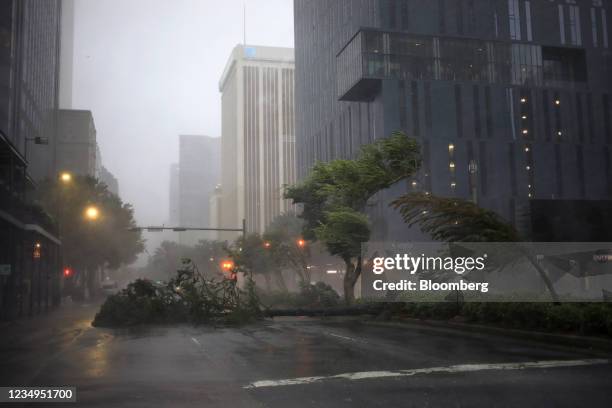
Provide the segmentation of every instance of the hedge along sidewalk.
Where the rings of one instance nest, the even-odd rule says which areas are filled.
[[[406,328],[418,326],[420,328],[429,328],[435,330],[450,330],[459,331],[475,335],[484,334],[501,336],[510,338],[540,342],[562,346],[585,349],[598,354],[604,353],[609,356],[612,351],[612,340],[598,337],[562,334],[514,329],[510,329],[494,326],[459,322],[411,318],[403,318],[386,321],[367,319],[360,320],[362,323],[370,325],[402,328]]]

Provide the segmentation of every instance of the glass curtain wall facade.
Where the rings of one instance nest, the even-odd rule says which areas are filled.
[[[535,200],[612,200],[610,97],[612,90],[612,62],[607,19],[611,5],[609,1],[523,0],[361,0],[355,1],[295,0],[296,81],[298,174],[302,179],[317,160],[355,157],[360,146],[400,130],[420,141],[425,161],[420,175],[381,194],[372,213],[375,239],[401,239],[407,233],[397,214],[387,208],[388,201],[407,191],[428,191],[439,195],[476,199],[479,205],[495,210],[528,234],[529,210]],[[468,169],[470,162],[476,167],[476,176],[470,176]]]
[[[8,319],[40,312],[60,302],[60,267],[61,257],[57,226],[43,211],[27,200],[26,191],[35,185],[34,181],[50,177],[55,173],[56,149],[56,130],[59,66],[61,5],[59,0],[5,0],[0,3],[0,263],[2,271],[0,275],[0,319]],[[48,145],[34,145],[34,138],[48,138]],[[39,257],[32,256],[36,248]]]

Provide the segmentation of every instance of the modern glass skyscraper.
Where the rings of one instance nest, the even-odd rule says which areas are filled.
[[[420,141],[425,162],[419,176],[381,194],[373,214],[376,239],[398,239],[406,235],[406,228],[386,205],[390,199],[408,191],[428,191],[434,194],[477,200],[480,205],[494,210],[526,232],[539,234],[542,239],[596,239],[577,230],[583,222],[576,220],[572,235],[555,229],[555,224],[569,208],[572,214],[596,214],[587,222],[594,225],[611,214],[607,200],[612,199],[611,125],[612,61],[609,25],[611,1],[592,0],[295,0],[296,88],[296,124],[298,176],[304,178],[315,161],[354,157],[360,146],[400,130]]]
[[[283,185],[293,183],[295,179],[294,88],[294,49],[239,45],[234,48],[219,84],[222,95],[222,145],[221,226],[228,228],[240,227],[244,218],[249,232],[263,232],[266,227],[276,216],[290,209],[290,203],[283,199]]]

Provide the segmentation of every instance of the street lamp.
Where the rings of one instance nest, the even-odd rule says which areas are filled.
[[[264,248],[269,249],[271,247],[271,243],[269,241],[265,241],[263,245],[264,245]]]
[[[60,174],[60,181],[65,184],[67,184],[71,182],[72,180],[72,174],[68,172],[63,172],[61,173]]]
[[[297,240],[297,244],[299,248],[303,248],[307,245],[306,244],[305,240],[300,238],[300,239]]]
[[[85,217],[89,220],[94,221],[98,219],[100,215],[100,213],[97,207],[93,206],[88,206],[85,211]]]

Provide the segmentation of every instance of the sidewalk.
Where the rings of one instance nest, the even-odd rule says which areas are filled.
[[[409,318],[402,318],[402,319],[386,321],[374,320],[363,320],[363,324],[391,327],[407,328],[412,327],[430,328],[436,330],[449,330],[460,331],[475,335],[481,334],[496,335],[505,337],[569,347],[585,349],[597,354],[603,353],[609,356],[612,351],[612,339],[608,339],[600,337],[582,336],[523,330],[451,321],[432,320]]]

